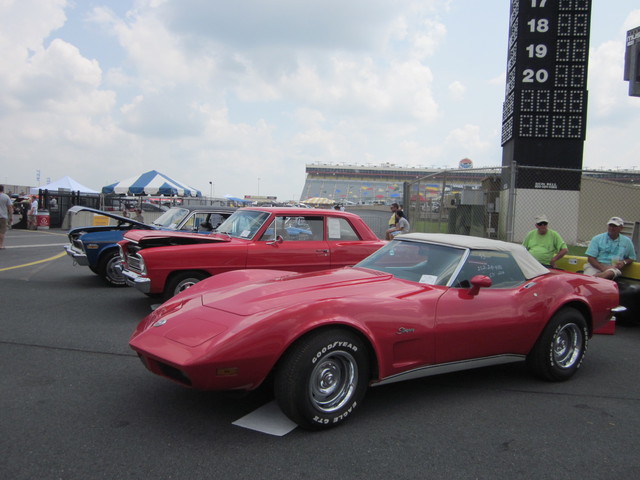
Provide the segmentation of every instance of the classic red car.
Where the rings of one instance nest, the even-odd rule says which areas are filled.
[[[220,225],[212,235],[200,235],[188,233],[160,231],[128,231],[120,243],[120,254],[123,260],[123,275],[127,284],[147,294],[163,294],[167,299],[209,276],[232,270],[251,268],[261,268],[305,272],[353,265],[387,243],[379,239],[359,216],[342,211],[293,208],[246,208],[238,210]]]
[[[545,269],[520,245],[466,236],[437,234],[409,234],[400,236],[352,268],[300,274],[266,270],[248,270],[225,273],[207,280],[166,302],[141,322],[129,341],[150,371],[189,387],[206,390],[253,390],[272,377],[277,402],[288,417],[305,428],[318,429],[340,424],[360,407],[368,386],[384,384],[436,374],[525,360],[534,374],[546,380],[561,381],[570,378],[581,366],[592,332],[608,323],[618,309],[618,288],[614,282],[585,275]]]

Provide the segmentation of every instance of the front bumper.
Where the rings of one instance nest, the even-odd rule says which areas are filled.
[[[139,274],[128,270],[123,268],[122,275],[124,276],[125,282],[127,285],[135,288],[143,293],[147,294],[150,293],[151,285],[151,281],[150,279]]]
[[[73,259],[76,264],[83,266],[89,266],[89,262],[87,257],[85,253],[73,248],[72,244],[68,244],[64,246],[64,248],[67,254]]]

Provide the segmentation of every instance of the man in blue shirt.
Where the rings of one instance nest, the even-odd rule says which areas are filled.
[[[633,244],[629,238],[620,234],[624,225],[624,221],[619,217],[612,217],[608,222],[608,231],[593,237],[586,252],[588,263],[585,267],[584,272],[585,274],[613,280],[621,275],[621,270],[636,259],[636,254]]]

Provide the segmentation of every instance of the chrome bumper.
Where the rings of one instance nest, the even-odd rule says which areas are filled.
[[[63,247],[67,254],[73,259],[76,264],[83,266],[89,266],[89,262],[87,257],[85,253],[73,248],[72,244],[68,244]]]
[[[143,293],[147,294],[150,292],[151,284],[151,280],[136,273],[125,269],[122,269],[122,275],[124,276],[125,282],[127,285],[135,288]]]

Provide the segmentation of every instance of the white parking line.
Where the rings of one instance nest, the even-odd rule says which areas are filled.
[[[297,425],[284,415],[274,400],[247,415],[233,422],[232,424],[245,428],[276,436],[283,436],[295,429]]]
[[[27,248],[48,247],[53,246],[63,246],[68,244],[69,242],[65,243],[59,243],[45,244],[27,245],[7,246],[4,247],[8,249]]]

